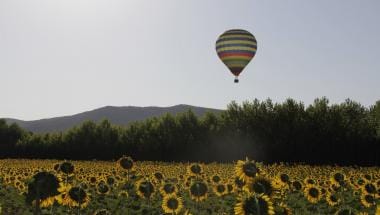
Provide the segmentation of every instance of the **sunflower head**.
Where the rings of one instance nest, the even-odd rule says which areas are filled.
[[[334,206],[338,205],[340,202],[341,201],[336,194],[332,193],[327,193],[326,198],[326,200],[329,205],[333,207]]]
[[[160,189],[160,192],[163,196],[171,194],[174,194],[178,192],[178,188],[177,187],[174,183],[170,182],[167,182],[163,184]]]
[[[341,186],[343,185],[345,180],[346,180],[346,176],[341,172],[337,171],[338,172],[334,172],[330,179],[333,184],[337,184],[337,185]]]
[[[142,198],[149,199],[152,197],[155,192],[155,188],[151,180],[147,179],[140,179],[136,184],[137,195]]]
[[[246,182],[250,181],[259,174],[260,171],[258,167],[255,162],[247,159],[245,161],[239,160],[235,166],[235,175],[241,179],[242,181]]]
[[[257,176],[259,177],[255,177],[252,181],[247,183],[244,187],[244,189],[245,191],[255,193],[261,195],[259,194],[270,196],[273,194],[274,188],[274,187],[271,181],[268,179],[262,176]]]
[[[217,196],[219,196],[219,197],[224,195],[227,194],[228,190],[227,191],[227,186],[223,184],[218,184],[214,186],[214,191]]]
[[[96,190],[98,194],[105,195],[109,193],[110,192],[110,188],[106,182],[102,180],[101,181],[100,180],[96,186]]]
[[[59,189],[59,181],[57,177],[53,174],[48,172],[39,172],[33,176],[32,180],[31,181],[28,185],[28,191],[26,197],[26,203],[30,203],[34,200],[38,199],[43,200],[47,199],[47,198],[55,196],[59,194],[58,187]]]
[[[196,201],[201,201],[207,198],[208,190],[208,186],[206,182],[199,180],[195,181],[194,181],[190,186],[189,190],[191,198]]]
[[[303,188],[303,184],[299,181],[293,181],[291,184],[293,189],[298,191],[302,189]]]
[[[235,206],[234,209],[235,215],[246,215],[250,214],[265,215],[273,215],[275,214],[272,201],[271,201],[269,197],[265,195],[258,195],[251,194],[247,195],[243,195],[238,198],[238,202]]]
[[[176,214],[180,213],[183,207],[183,202],[181,198],[177,196],[172,194],[173,195],[168,195],[163,198],[162,203],[162,208],[165,213]]]
[[[367,194],[375,194],[377,191],[376,185],[372,183],[365,183],[362,187],[362,191]]]
[[[62,163],[61,163],[59,167],[60,167],[60,171],[67,175],[69,175],[74,173],[74,166],[71,162],[65,161]]]
[[[83,208],[87,206],[89,202],[90,201],[89,196],[83,188],[79,187],[72,187],[68,192],[65,198],[67,202],[70,207],[78,207]]]
[[[211,180],[212,182],[217,184],[218,183],[222,180],[221,179],[219,175],[213,175],[211,178]]]
[[[305,196],[309,202],[314,204],[318,202],[321,198],[321,193],[320,188],[314,185],[308,185],[305,187],[304,194]]]
[[[279,176],[280,183],[281,182],[284,184],[288,184],[290,180],[290,179],[289,175],[285,173],[281,173]]]
[[[203,172],[203,165],[198,163],[194,163],[190,165],[189,165],[187,169],[187,173],[191,176],[200,176]]]
[[[376,200],[374,196],[369,194],[362,194],[361,198],[361,202],[363,206],[366,206],[364,207],[368,208],[372,207],[376,205]]]
[[[120,158],[119,159],[117,162],[118,167],[122,168],[120,169],[128,170],[132,170],[134,165],[134,162],[132,158],[128,156],[124,156]]]

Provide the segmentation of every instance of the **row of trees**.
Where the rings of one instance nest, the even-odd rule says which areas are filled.
[[[271,100],[246,102],[240,105],[234,102],[228,105],[228,109],[218,114],[208,113],[200,118],[190,111],[174,116],[168,114],[161,117],[133,123],[125,127],[111,125],[109,121],[105,120],[99,123],[88,121],[65,132],[58,133],[36,134],[22,130],[16,124],[8,125],[4,121],[0,121],[0,157],[7,157],[73,159],[81,160],[96,159],[114,159],[126,154],[130,155],[138,160],[178,161],[201,161],[205,162],[218,161],[225,162],[244,158],[247,156],[252,159],[270,163],[275,162],[299,162],[311,164],[370,165],[380,165],[380,101],[368,108],[348,99],[343,103],[330,105],[326,98],[316,99],[308,108],[302,103],[289,99],[282,103],[274,104]]]

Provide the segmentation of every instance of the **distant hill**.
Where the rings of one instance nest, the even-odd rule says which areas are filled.
[[[97,109],[69,116],[65,116],[52,118],[29,121],[17,120],[19,119],[5,118],[8,123],[17,123],[21,127],[29,131],[40,133],[60,131],[64,131],[76,125],[78,125],[85,121],[90,120],[97,122],[107,118],[112,124],[121,125],[126,125],[134,121],[140,121],[152,117],[164,115],[166,113],[175,114],[188,111],[190,108],[197,116],[201,116],[208,112],[219,112],[222,110],[186,105],[175,105],[177,106],[165,107],[156,107],[152,106],[146,107],[124,106],[124,107],[107,106]]]

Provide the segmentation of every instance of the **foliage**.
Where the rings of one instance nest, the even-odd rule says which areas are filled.
[[[112,125],[106,119],[98,123],[88,121],[65,132],[41,134],[33,134],[24,131],[14,124],[8,126],[4,121],[0,119],[0,157],[65,159],[86,160],[92,159],[105,160],[116,159],[127,153],[138,160],[177,161],[229,162],[247,156],[259,161],[268,163],[281,162],[298,162],[312,164],[370,165],[380,165],[380,159],[378,153],[380,149],[380,101],[371,107],[367,108],[354,101],[348,100],[340,104],[330,104],[326,98],[319,98],[307,107],[302,103],[289,99],[282,103],[274,103],[270,100],[245,102],[240,105],[235,102],[230,103],[227,109],[219,114],[209,113],[202,117],[198,117],[191,111],[179,114],[175,116],[168,114],[161,117],[154,117],[141,122],[135,122],[125,127]]]
[[[322,214],[335,214],[339,211],[347,210],[355,214],[375,214],[376,207],[380,204],[380,167],[320,166],[275,164],[266,165],[248,160],[235,163],[217,163],[203,164],[151,162],[134,162],[134,167],[132,171],[123,169],[117,162],[101,161],[73,161],[6,159],[0,161],[0,204],[4,214],[68,214],[161,214],[165,211],[170,211],[170,214],[195,214],[199,215],[214,214],[269,214],[301,214],[305,215]],[[40,211],[36,211],[32,205],[25,204],[27,197],[35,195],[34,180],[54,178],[51,188],[43,188],[46,195],[41,200]],[[236,184],[235,178],[245,174],[252,175],[249,170],[239,163],[255,163],[260,170],[254,177],[244,177],[245,184],[242,188]],[[66,163],[71,163],[75,168],[68,180],[65,180],[66,174],[54,167]],[[200,174],[192,175],[188,170],[197,165],[203,166]],[[162,191],[168,182],[175,186],[174,192],[167,193]],[[149,197],[141,195],[141,191],[146,192],[148,187],[143,186],[143,182],[149,182],[151,187]],[[222,185],[229,188],[221,194],[216,188]],[[60,182],[58,192],[50,192],[56,188],[55,176]],[[219,176],[217,182],[211,179],[215,176]],[[298,183],[300,187],[293,186]]]

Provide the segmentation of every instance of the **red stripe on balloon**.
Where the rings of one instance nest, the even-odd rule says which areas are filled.
[[[236,57],[240,56],[249,57],[253,57],[254,55],[255,54],[247,53],[221,53],[217,55],[220,55],[218,56],[222,58],[225,57],[236,56]]]

